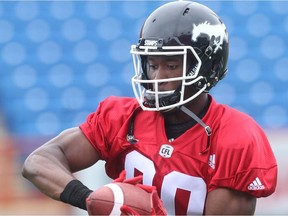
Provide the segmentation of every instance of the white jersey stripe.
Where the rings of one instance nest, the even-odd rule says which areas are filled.
[[[262,184],[259,178],[257,177],[255,180],[257,181],[258,185],[262,185]]]

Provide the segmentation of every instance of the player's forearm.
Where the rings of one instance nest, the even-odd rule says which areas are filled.
[[[48,196],[59,201],[61,192],[63,191],[65,187],[70,181],[74,179],[74,177],[71,173],[68,168],[63,165],[56,157],[51,154],[45,154],[41,151],[37,151],[39,152],[32,153],[26,160],[23,167],[22,175],[35,185],[42,192]]]

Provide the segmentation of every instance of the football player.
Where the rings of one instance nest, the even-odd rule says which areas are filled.
[[[226,76],[229,44],[227,31],[223,22],[212,10],[201,4],[188,1],[178,1],[165,4],[152,12],[143,25],[138,43],[131,47],[135,71],[132,81],[135,98],[109,97],[101,102],[96,111],[88,116],[86,121],[78,127],[67,129],[32,153],[25,162],[22,174],[48,196],[86,210],[86,199],[92,191],[75,178],[73,173],[91,166],[99,160],[106,161],[106,174],[115,180],[124,169],[128,179],[139,175],[143,176],[142,184],[156,186],[158,194],[168,215],[219,214],[254,214],[257,198],[270,196],[275,190],[277,178],[277,166],[275,158],[263,129],[249,116],[228,106],[217,103],[208,91]],[[155,213],[164,214],[163,210]]]

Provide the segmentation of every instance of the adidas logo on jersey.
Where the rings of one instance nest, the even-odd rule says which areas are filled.
[[[248,186],[248,190],[261,190],[265,189],[265,186],[263,185],[258,177],[256,177],[254,181]]]
[[[215,154],[213,154],[209,156],[209,161],[208,162],[209,166],[213,169],[215,169]]]

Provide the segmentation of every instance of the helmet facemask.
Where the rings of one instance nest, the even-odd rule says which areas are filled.
[[[135,96],[143,110],[156,111],[169,111],[173,109],[189,102],[206,90],[206,86],[204,77],[199,75],[199,73],[202,63],[199,57],[195,51],[191,46],[165,46],[159,47],[159,41],[153,40],[149,40],[149,46],[138,43],[141,45],[132,45],[131,52],[133,59],[135,74],[132,78],[132,85]],[[150,79],[147,73],[147,60],[148,56],[181,56],[183,59],[183,67],[181,76],[171,78],[159,79]],[[180,82],[177,88],[172,90],[164,91],[159,90],[159,83],[164,82]],[[188,69],[187,68],[188,63],[192,63]],[[144,44],[148,43],[148,40],[144,40]],[[190,93],[193,87],[193,94]]]

